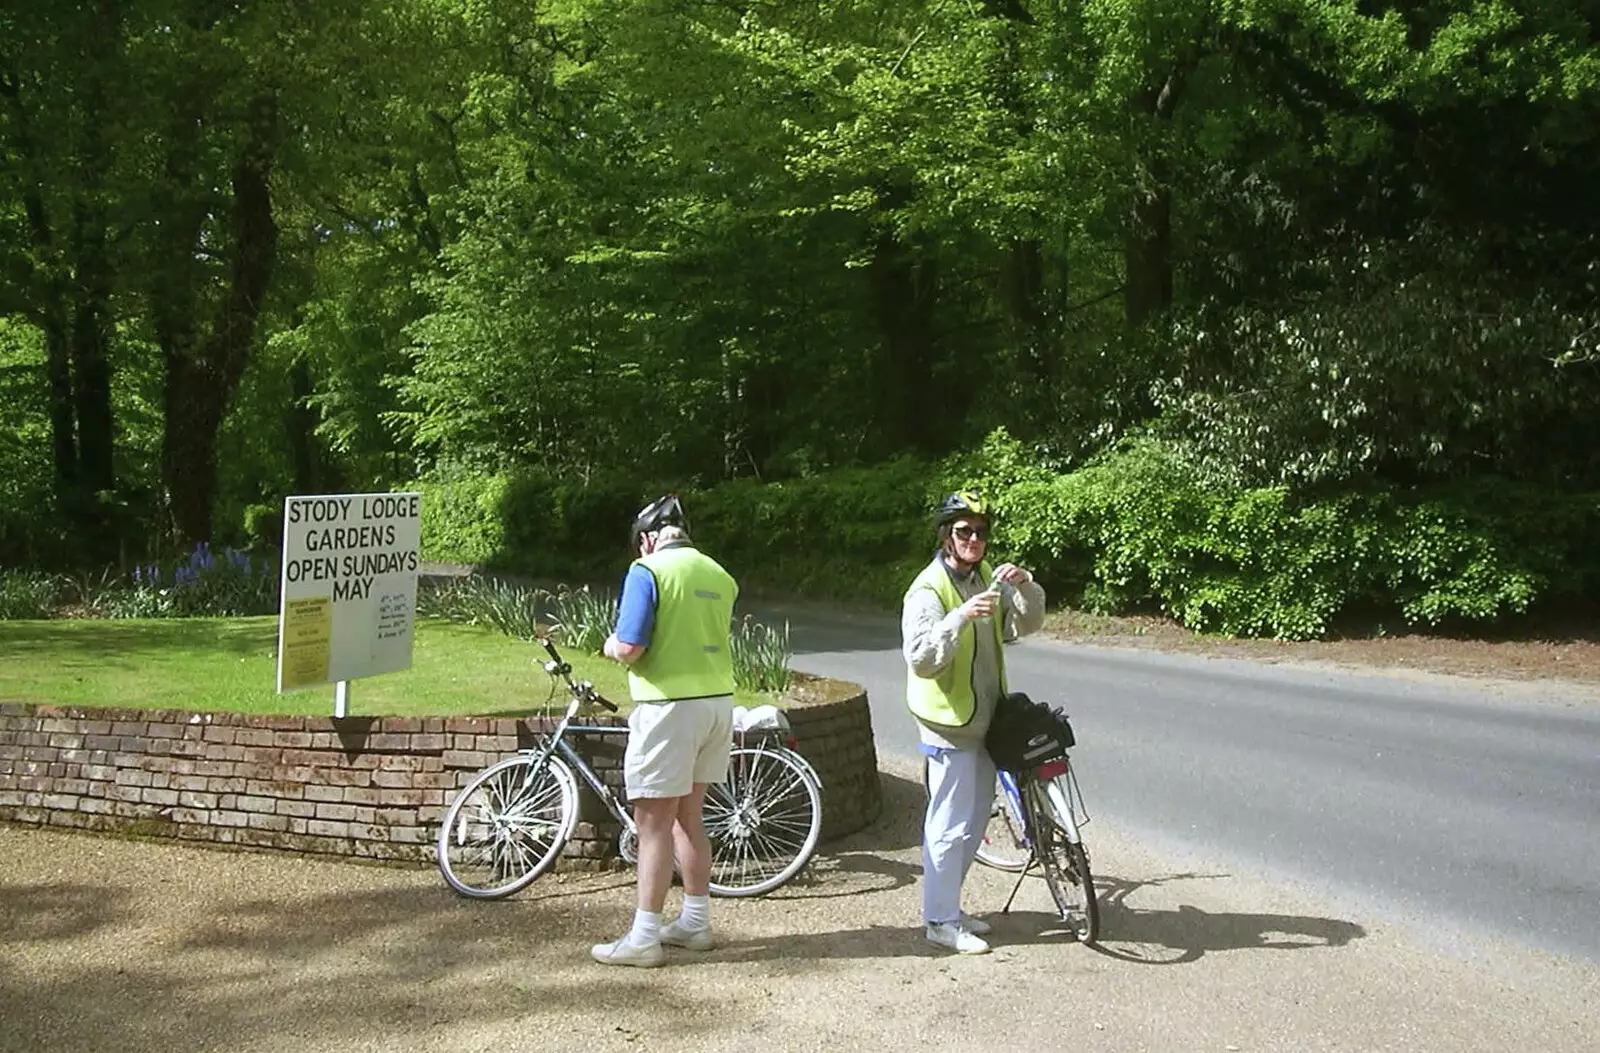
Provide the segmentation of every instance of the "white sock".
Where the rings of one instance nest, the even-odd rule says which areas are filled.
[[[706,928],[709,924],[709,895],[694,896],[685,894],[681,911],[678,921],[679,926],[685,930],[694,931]]]
[[[631,943],[636,946],[658,943],[661,924],[661,913],[636,909],[633,925],[626,938]]]

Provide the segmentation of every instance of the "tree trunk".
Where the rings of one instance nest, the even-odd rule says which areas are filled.
[[[30,287],[26,300],[31,304],[33,318],[44,333],[54,488],[58,502],[65,505],[75,490],[78,477],[76,430],[71,371],[71,336],[63,262],[58,256],[39,178],[23,175],[22,205],[29,232],[31,256],[27,269]],[[37,154],[18,80],[0,74],[0,97],[4,98],[9,113],[17,158],[25,167],[36,161]]]
[[[296,494],[315,494],[320,492],[321,473],[318,468],[318,451],[315,433],[318,415],[310,400],[315,391],[309,364],[302,357],[295,360],[290,372],[292,402],[289,410],[288,427],[293,477],[292,492]]]
[[[1171,163],[1168,154],[1171,119],[1183,94],[1188,75],[1200,59],[1198,45],[1183,56],[1159,84],[1140,91],[1130,100],[1136,122],[1149,134],[1138,150],[1131,206],[1124,232],[1125,296],[1126,321],[1130,328],[1139,328],[1146,320],[1170,307],[1173,300],[1172,217]]]
[[[933,264],[929,261],[916,259],[890,230],[880,234],[870,268],[872,311],[881,339],[875,372],[879,427],[886,449],[908,448],[929,453],[941,428],[948,428],[950,422],[944,414],[929,412],[933,389],[934,357],[930,319],[932,304]]]
[[[1147,166],[1136,186],[1124,238],[1126,320],[1130,328],[1137,328],[1151,317],[1169,308],[1173,298],[1173,277],[1171,219],[1171,193],[1166,181],[1165,165],[1157,161]]]
[[[1013,239],[1009,244],[1004,267],[1004,295],[1014,340],[1021,353],[1025,373],[1038,389],[1035,394],[1048,392],[1055,382],[1057,370],[1057,353],[1052,344],[1046,298],[1045,260],[1042,245],[1037,239]]]
[[[210,539],[217,484],[217,437],[227,406],[249,360],[257,322],[275,261],[278,232],[272,209],[270,178],[278,136],[276,107],[272,98],[259,98],[252,105],[248,139],[235,162],[231,176],[233,196],[229,219],[230,246],[229,275],[207,335],[189,354],[179,341],[163,348],[166,371],[164,394],[166,417],[163,441],[163,473],[174,526],[181,540],[190,544]]]
[[[937,261],[905,244],[887,224],[878,236],[868,274],[872,318],[881,338],[874,364],[872,383],[879,414],[877,430],[885,449],[911,449],[921,452],[935,452],[963,408],[937,403],[933,317],[937,284]],[[886,192],[886,204],[892,207],[903,203],[910,191],[898,189]],[[936,403],[938,412],[929,412]]]
[[[113,457],[113,415],[111,399],[112,374],[109,353],[110,307],[112,272],[107,255],[106,224],[98,201],[81,199],[75,207],[73,249],[77,282],[71,344],[74,403],[77,421],[79,482],[87,495],[113,491],[116,487]],[[98,187],[87,190],[92,195],[98,195]]]
[[[86,499],[89,532],[104,541],[110,525],[98,495],[116,490],[113,448],[112,374],[110,361],[111,301],[114,270],[107,233],[106,179],[110,163],[104,125],[109,72],[115,61],[121,35],[121,5],[111,0],[95,0],[87,35],[88,75],[81,86],[80,104],[75,108],[77,188],[73,206],[70,242],[75,279],[72,337],[73,382],[77,424],[80,485]]]

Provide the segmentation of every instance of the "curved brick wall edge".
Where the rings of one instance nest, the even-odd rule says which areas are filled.
[[[458,788],[488,763],[527,745],[547,724],[542,718],[296,717],[0,703],[0,821],[173,838],[218,844],[431,864],[441,810]],[[824,841],[859,830],[876,818],[882,803],[867,696],[863,691],[845,700],[788,710],[800,749],[823,780]],[[563,859],[580,865],[597,866],[615,856],[615,823],[585,786],[578,827]],[[578,745],[606,781],[620,788],[621,737],[592,736]]]

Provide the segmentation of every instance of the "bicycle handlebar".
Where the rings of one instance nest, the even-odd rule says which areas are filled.
[[[610,712],[615,713],[619,711],[619,707],[596,692],[591,685],[585,684],[581,687],[571,680],[571,666],[559,655],[550,638],[546,636],[539,640],[553,661],[552,674],[563,677],[572,691],[590,701],[594,701]]]

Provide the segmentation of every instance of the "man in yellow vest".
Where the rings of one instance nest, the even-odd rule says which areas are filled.
[[[604,644],[604,654],[629,666],[630,692],[634,702],[624,763],[625,785],[638,828],[637,905],[632,929],[618,940],[593,946],[592,957],[602,964],[653,968],[664,963],[663,943],[703,952],[714,946],[709,924],[710,845],[701,814],[707,785],[725,780],[731,747],[734,682],[729,630],[738,585],[725,569],[691,544],[679,498],[669,494],[642,509],[632,525],[631,542],[639,553],[624,582],[617,625]],[[661,916],[676,860],[684,886],[681,915],[664,925]]]
[[[919,726],[928,794],[923,843],[923,916],[926,938],[937,945],[965,954],[987,953],[989,924],[960,910],[961,889],[987,825],[996,789],[996,769],[983,744],[997,701],[1007,691],[1002,643],[1040,629],[1045,614],[1045,594],[1029,572],[1009,562],[992,568],[985,558],[993,519],[988,505],[973,491],[948,494],[934,516],[939,548],[931,563],[913,581],[904,598],[902,617],[903,654],[908,667],[907,703]]]

